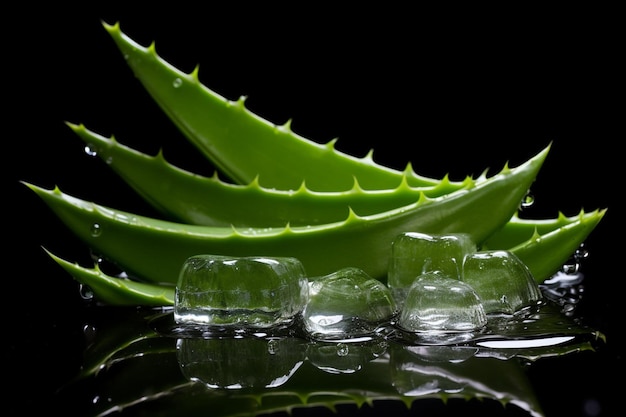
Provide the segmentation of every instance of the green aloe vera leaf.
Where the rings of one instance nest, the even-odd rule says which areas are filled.
[[[602,217],[603,213],[585,213],[583,211],[573,216],[567,216],[561,212],[554,218],[536,219],[524,218],[520,217],[520,213],[515,213],[507,224],[490,236],[482,245],[485,250],[494,249],[509,249],[518,245],[532,238],[535,233],[542,235],[578,221],[584,216],[589,217]]]
[[[76,235],[105,258],[114,262],[129,274],[142,280],[160,283],[175,283],[182,265],[188,257],[199,254],[210,254],[236,256],[288,256],[301,260],[309,276],[321,276],[349,266],[360,268],[374,278],[385,280],[392,240],[398,235],[407,231],[420,231],[424,233],[466,232],[479,245],[510,219],[538,173],[548,152],[547,148],[533,158],[513,169],[506,167],[498,174],[468,190],[461,190],[433,199],[422,196],[419,201],[401,208],[369,216],[360,217],[351,212],[344,221],[324,225],[274,228],[242,228],[189,225],[142,216],[106,207],[62,193],[57,187],[49,190],[23,182],[39,196]]]
[[[257,179],[263,187],[285,190],[298,190],[304,182],[309,189],[317,191],[346,191],[352,189],[355,177],[363,189],[393,189],[406,180],[410,186],[431,186],[439,184],[438,180],[417,175],[409,163],[403,172],[374,163],[372,152],[360,159],[335,150],[335,139],[322,145],[292,132],[289,122],[279,126],[260,117],[246,109],[243,97],[236,101],[227,100],[202,84],[198,78],[199,68],[188,74],[181,71],[158,56],[154,42],[148,48],[140,45],[122,32],[118,21],[115,25],[102,24],[112,37],[131,69],[155,101],[189,141],[223,173],[233,181],[240,184],[249,184]],[[463,187],[465,183],[459,182],[457,187]]]
[[[542,226],[540,239],[531,239],[537,229],[533,228],[529,239],[523,235],[516,240],[508,240],[508,246],[490,246],[489,249],[503,249],[510,250],[518,256],[529,268],[537,283],[541,283],[552,275],[551,271],[557,271],[571,254],[570,247],[581,243],[590,232],[600,221],[604,215],[604,211],[596,210],[588,213],[582,213],[578,216],[565,217],[560,214],[558,218],[537,220]],[[126,293],[132,290],[132,297],[136,296],[137,289],[130,289],[134,286],[125,279],[109,276],[99,270],[84,267],[59,258],[46,251],[49,255],[67,271],[77,281],[86,285],[90,285],[96,297],[112,305],[127,305],[132,302]],[[135,305],[156,306],[169,306],[173,305],[174,296],[171,284],[151,284],[155,287],[150,291],[144,291],[141,299],[137,300]],[[523,220],[522,226],[532,226],[532,220]],[[517,224],[518,219],[506,224],[503,228],[510,228],[511,223]],[[105,281],[99,285],[94,283],[100,280]],[[114,285],[118,280],[123,282],[118,285]],[[106,294],[100,294],[101,288]],[[163,293],[170,294],[164,298]],[[532,250],[528,250],[528,246],[532,246]],[[545,256],[548,252],[552,256]],[[502,229],[496,232],[500,233]]]
[[[606,208],[586,213],[582,212],[576,217],[568,218],[561,215],[552,223],[557,227],[552,231],[548,226],[551,222],[547,220],[543,222],[542,227],[537,226],[535,232],[526,240],[506,249],[517,255],[530,269],[536,282],[540,283],[554,274],[566,263],[599,223],[606,213]],[[519,219],[511,222],[504,227],[508,228],[523,227],[528,225],[531,221]],[[558,225],[564,221],[566,224]],[[512,243],[512,239],[507,242]]]
[[[161,152],[154,156],[144,154],[121,144],[113,137],[107,138],[87,129],[82,125],[67,123],[72,130],[129,185],[150,204],[170,219],[184,223],[217,226],[275,227],[285,225],[300,226],[331,223],[345,219],[350,209],[360,216],[391,210],[417,201],[422,193],[428,197],[438,197],[459,189],[445,177],[437,186],[421,187],[411,187],[404,181],[394,189],[368,191],[361,188],[356,181],[352,190],[337,192],[314,192],[303,186],[295,192],[263,188],[255,181],[246,185],[232,184],[221,181],[217,176],[205,177],[178,168],[168,163]],[[467,177],[462,188],[470,188],[487,177],[481,176],[477,180]]]
[[[133,280],[120,278],[112,277],[102,272],[96,263],[93,268],[85,268],[80,266],[76,263],[69,262],[55,255],[46,249],[44,249],[48,255],[77,281],[89,287],[94,293],[100,301],[110,305],[125,306],[156,306],[173,305],[175,288],[171,286],[139,282]]]

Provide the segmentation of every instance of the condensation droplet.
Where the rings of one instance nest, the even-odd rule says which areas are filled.
[[[79,295],[80,295],[82,299],[90,301],[91,300],[93,300],[94,296],[93,290],[88,286],[80,283],[79,288]]]
[[[268,342],[267,347],[268,353],[272,355],[276,354],[276,353],[278,349],[278,342],[274,339],[270,339]]]
[[[567,315],[569,315],[573,314],[576,308],[576,305],[574,304],[567,303],[563,305],[562,312],[563,313]]]
[[[98,155],[98,151],[96,147],[95,148],[92,144],[88,144],[84,147],[84,151],[88,156],[95,157]]]
[[[573,263],[569,263],[562,265],[561,270],[562,272],[566,274],[573,275],[577,274],[579,272],[580,266],[577,262]]]
[[[86,323],[83,327],[83,333],[85,337],[85,339],[87,343],[88,344],[92,343],[95,339],[96,335],[96,329],[93,325],[87,324]]]
[[[103,262],[103,257],[99,254],[93,251],[93,249],[90,249],[89,256],[90,254],[90,257],[94,263],[99,264]]]
[[[579,247],[575,252],[574,255],[574,259],[577,261],[581,261],[589,256],[589,253],[584,243],[581,243]]]
[[[347,356],[349,352],[349,348],[347,344],[343,343],[338,343],[336,347],[337,353],[337,355],[343,357],[343,356]]]
[[[96,223],[94,223],[91,228],[91,235],[94,237],[96,237],[100,235],[102,231],[101,228],[100,224]]]
[[[372,347],[372,354],[376,356],[376,357],[380,356],[386,352],[388,348],[388,343],[384,340],[374,344]]]
[[[173,82],[173,87],[175,88],[179,88],[183,83],[182,79],[178,78],[176,78]]]
[[[520,204],[520,209],[525,209],[531,207],[534,203],[535,199],[533,194],[529,191],[528,191],[526,195],[523,198]]]

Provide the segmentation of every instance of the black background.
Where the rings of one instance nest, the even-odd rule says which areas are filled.
[[[12,23],[3,27],[4,118],[3,151],[7,182],[3,198],[9,238],[5,246],[5,322],[10,323],[3,337],[11,387],[32,400],[19,400],[9,389],[8,408],[22,411],[50,400],[55,388],[73,376],[80,367],[82,310],[76,283],[45,255],[42,246],[71,261],[89,262],[88,252],[20,180],[47,187],[60,186],[64,191],[101,204],[149,215],[155,213],[98,159],[86,157],[80,141],[63,122],[84,123],[90,129],[150,154],[162,147],[169,161],[202,174],[211,174],[214,168],[200,158],[144,91],[99,22],[120,22],[123,31],[144,45],[156,40],[157,53],[187,73],[199,64],[202,83],[232,100],[246,94],[249,109],[278,124],[291,118],[294,131],[321,143],[339,137],[337,148],[360,157],[373,148],[377,162],[400,169],[410,161],[419,174],[436,177],[449,173],[453,179],[521,163],[552,142],[551,152],[532,190],[536,202],[527,215],[538,218],[577,214],[580,209],[609,208],[608,213],[586,242],[590,255],[584,262],[586,295],[578,309],[586,322],[604,332],[609,342],[601,351],[534,365],[530,372],[547,415],[585,415],[584,403],[598,401],[605,416],[615,415],[622,382],[623,350],[620,344],[623,288],[622,211],[618,197],[623,191],[621,144],[623,137],[623,27],[612,10],[565,7],[557,10],[425,10],[377,5],[343,8],[300,5],[296,8],[190,6],[182,2],[132,11],[109,4],[74,7],[19,7],[3,19]]]

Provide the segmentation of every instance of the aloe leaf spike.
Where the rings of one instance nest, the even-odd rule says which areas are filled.
[[[245,96],[232,102],[204,86],[199,79],[199,67],[195,68],[191,73],[184,73],[158,56],[154,42],[147,47],[140,45],[121,31],[118,21],[113,26],[103,22],[103,26],[112,37],[131,69],[152,97],[187,139],[223,173],[233,181],[240,184],[249,184],[257,178],[261,186],[285,190],[298,190],[304,181],[309,189],[317,191],[346,191],[353,187],[355,177],[364,189],[394,189],[405,179],[412,186],[435,186],[441,181],[417,175],[409,163],[403,172],[374,163],[372,152],[361,158],[350,156],[335,149],[335,139],[323,145],[293,133],[289,121],[282,125],[277,125],[254,114],[245,107]]]

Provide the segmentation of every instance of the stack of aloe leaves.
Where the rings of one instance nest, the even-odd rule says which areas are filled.
[[[114,136],[103,137],[82,124],[67,123],[70,129],[141,196],[164,216],[158,219],[107,207],[63,193],[57,186],[49,190],[24,181],[75,234],[97,254],[125,271],[119,275],[105,273],[97,262],[88,268],[46,252],[77,281],[91,288],[99,301],[108,305],[167,306],[174,304],[175,285],[182,265],[188,257],[199,254],[219,254],[233,256],[288,256],[300,259],[311,279],[348,267],[357,267],[385,283],[392,240],[401,233],[412,231],[434,234],[463,232],[470,235],[481,250],[501,249],[513,252],[528,266],[536,281],[541,284],[563,266],[602,219],[607,209],[583,211],[569,218],[560,212],[556,218],[528,219],[519,216],[520,204],[528,193],[550,150],[550,144],[524,163],[511,169],[507,164],[494,175],[467,176],[463,181],[430,178],[417,174],[409,162],[403,172],[380,165],[373,158],[373,151],[361,159],[336,150],[334,140],[322,145],[292,132],[289,122],[278,126],[247,110],[244,97],[231,102],[200,83],[198,66],[190,74],[181,71],[158,56],[154,43],[145,48],[123,33],[118,24],[103,24],[137,78],[180,131],[217,170],[211,178],[181,169],[166,161],[162,152],[152,157],[119,143]]]

